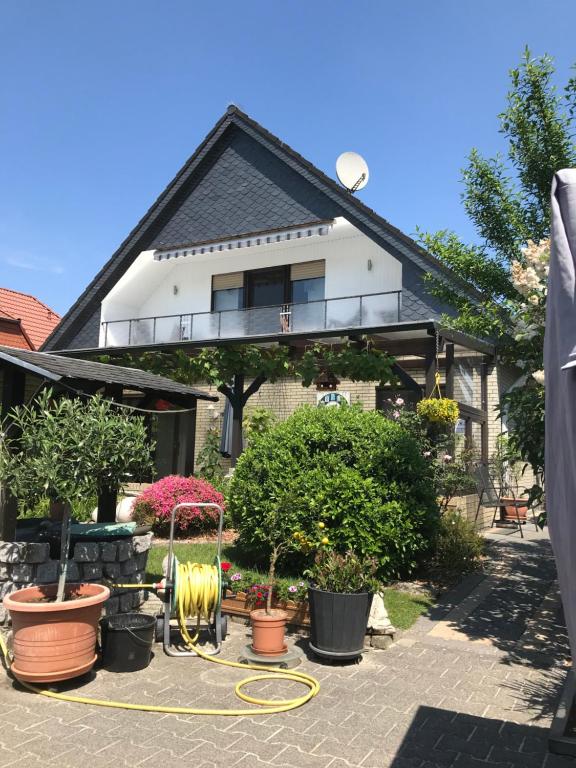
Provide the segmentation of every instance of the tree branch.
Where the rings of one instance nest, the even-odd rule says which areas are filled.
[[[249,398],[259,390],[261,386],[265,383],[267,379],[264,374],[260,373],[254,379],[244,392],[242,396],[243,405],[245,405]]]

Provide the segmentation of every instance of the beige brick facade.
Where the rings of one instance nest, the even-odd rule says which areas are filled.
[[[267,382],[261,388],[249,401],[246,407],[246,414],[257,408],[266,408],[272,411],[279,420],[284,420],[302,404],[317,405],[317,392],[314,386],[305,389],[297,379],[282,379],[273,384]],[[497,409],[501,394],[514,382],[516,377],[513,372],[492,364],[488,371],[488,433],[489,455],[495,451],[497,435],[502,432],[502,424]],[[479,409],[481,405],[480,374],[480,366],[482,358],[478,356],[466,358],[457,362],[455,372],[455,398]],[[211,426],[221,430],[225,398],[220,395],[220,401],[211,408],[209,403],[200,400],[198,404],[196,440],[196,457],[203,446],[206,432]],[[354,382],[342,380],[338,387],[338,391],[346,391],[350,393],[351,403],[361,403],[367,411],[376,408],[376,392],[377,382]],[[473,437],[476,448],[480,447],[480,428],[473,430]],[[411,371],[412,378],[423,384],[425,376],[421,373]],[[219,394],[215,389],[205,385],[199,385],[212,394]]]

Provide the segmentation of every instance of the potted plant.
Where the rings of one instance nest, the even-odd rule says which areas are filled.
[[[499,489],[500,499],[502,503],[501,510],[501,520],[507,522],[526,521],[529,503],[526,497],[526,505],[518,506],[514,503],[522,498],[525,494],[519,489],[523,473],[523,467],[520,455],[511,444],[507,434],[497,436],[496,445],[496,450],[491,460],[491,466]]]
[[[351,550],[341,554],[330,548],[320,548],[317,553],[313,565],[308,572],[311,583],[308,590],[310,617],[310,648],[319,656],[344,660],[356,658],[363,652],[364,642],[373,596],[381,588],[376,578],[377,564],[375,559],[362,556]]]
[[[272,607],[276,578],[276,568],[279,558],[294,546],[293,529],[294,524],[290,511],[293,506],[288,493],[268,508],[260,522],[259,536],[268,544],[269,554],[268,574],[262,595],[266,606],[256,608],[249,613],[252,627],[252,649],[254,653],[268,657],[280,656],[288,650],[285,641],[285,630],[288,614],[282,609]]]
[[[129,417],[109,402],[97,397],[86,400],[57,396],[50,390],[45,390],[30,404],[12,409],[2,427],[3,439],[0,443],[0,480],[18,500],[33,505],[45,497],[62,503],[63,510],[58,585],[31,586],[6,596],[3,603],[11,613],[14,639],[14,660],[12,669],[17,678],[28,681],[49,682],[68,679],[87,672],[94,665],[97,630],[102,606],[111,593],[107,587],[97,584],[66,584],[70,543],[71,512],[84,497],[93,495],[103,488],[116,488],[134,473],[147,472],[151,467],[151,449],[142,417]]]
[[[455,425],[459,417],[459,410],[458,403],[453,399],[441,397],[427,397],[418,402],[416,408],[418,415],[431,424],[437,425],[443,427],[450,427]]]

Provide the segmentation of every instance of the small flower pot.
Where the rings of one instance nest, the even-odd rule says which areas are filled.
[[[285,631],[287,616],[285,611],[278,609],[272,609],[270,614],[267,614],[265,608],[253,610],[250,614],[252,626],[252,649],[254,653],[268,657],[279,656],[283,654],[287,651],[287,646],[285,642]]]
[[[111,594],[106,586],[94,583],[66,585],[66,601],[54,602],[58,585],[34,586],[19,590],[5,597],[3,601],[11,616],[13,631],[13,645],[14,659],[11,670],[17,679],[28,682],[43,683],[67,680],[84,674],[92,668],[97,658],[96,650],[97,630],[103,604]]]

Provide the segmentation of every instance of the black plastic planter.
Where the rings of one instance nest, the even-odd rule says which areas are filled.
[[[308,591],[311,629],[310,640],[311,650],[319,656],[343,660],[356,658],[363,652],[365,635],[373,597],[372,593],[332,593],[309,587]]]

